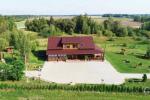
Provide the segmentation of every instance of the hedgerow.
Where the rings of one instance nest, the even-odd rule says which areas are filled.
[[[79,84],[73,85],[57,84],[50,84],[46,85],[38,84],[26,84],[22,85],[12,84],[0,84],[0,89],[20,89],[35,90],[41,89],[46,90],[64,90],[79,91],[87,91],[102,92],[119,92],[134,93],[143,93],[145,89],[144,87],[129,87],[122,85],[108,85],[100,84],[94,85],[96,84],[92,85],[94,84]]]

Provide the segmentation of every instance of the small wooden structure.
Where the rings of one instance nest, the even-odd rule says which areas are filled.
[[[13,53],[14,47],[12,46],[10,46],[6,48],[7,53]]]

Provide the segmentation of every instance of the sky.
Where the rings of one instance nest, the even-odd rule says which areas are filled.
[[[104,14],[108,13],[117,14],[150,14],[150,0],[0,0],[0,14],[5,15],[64,15],[81,14],[85,14],[83,13],[92,14]]]

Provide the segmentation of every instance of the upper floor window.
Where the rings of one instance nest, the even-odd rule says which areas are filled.
[[[69,44],[68,46],[67,44],[66,48],[70,48]]]
[[[63,47],[65,49],[77,49],[78,48],[78,44],[64,44]]]
[[[78,47],[77,44],[73,44],[73,48],[77,48]]]

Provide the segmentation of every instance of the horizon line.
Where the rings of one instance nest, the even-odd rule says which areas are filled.
[[[0,16],[76,16],[88,14],[86,15],[91,16],[100,16],[108,14],[113,15],[150,15],[150,12],[149,14],[147,13],[148,14],[144,13],[142,14],[138,13],[136,14],[132,13],[134,14],[129,13],[131,14],[127,13],[111,13],[97,14],[90,14],[84,13],[86,14],[0,14]]]

